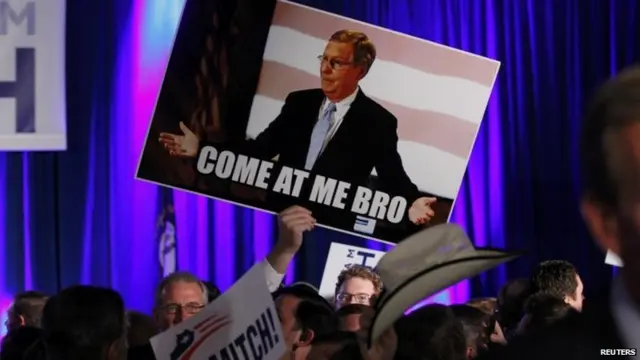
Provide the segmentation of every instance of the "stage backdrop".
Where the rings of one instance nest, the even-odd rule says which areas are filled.
[[[65,34],[65,0],[34,1],[14,0],[1,0],[0,6],[0,151],[61,150],[66,149]]]
[[[432,0],[314,1],[306,4],[502,60],[503,65],[455,207],[454,220],[467,228],[477,245],[527,249],[529,256],[486,274],[445,293],[442,301],[463,300],[468,295],[493,295],[506,277],[525,276],[532,264],[542,259],[564,258],[577,264],[587,285],[587,297],[598,281],[610,278],[611,269],[603,264],[604,254],[592,246],[578,211],[577,126],[587,97],[598,84],[621,67],[640,59],[640,44],[636,34],[640,10],[636,0],[566,0],[559,6],[556,0],[507,1]],[[161,189],[132,180],[163,71],[172,33],[180,14],[180,0],[114,1],[72,1],[67,10],[67,62],[69,151],[62,153],[28,153],[0,154],[0,290],[6,300],[14,291],[35,287],[49,292],[80,282],[112,286],[123,293],[129,307],[150,310],[153,291],[161,271],[158,256],[158,217],[161,213]],[[177,259],[180,267],[211,279],[224,289],[267,252],[274,240],[274,217],[176,192],[165,197],[175,204]],[[330,241],[367,247],[367,241],[320,230],[310,235],[293,269],[294,278],[319,283]]]

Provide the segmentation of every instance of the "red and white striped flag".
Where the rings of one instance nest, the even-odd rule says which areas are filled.
[[[279,113],[287,94],[293,91],[320,87],[320,66],[317,56],[322,54],[328,39],[336,31],[343,29],[357,30],[366,33],[377,48],[377,58],[368,74],[361,82],[363,92],[398,117],[399,152],[408,175],[422,191],[451,199],[455,198],[500,65],[497,61],[305,6],[283,1],[277,3],[264,54],[262,71],[246,134],[252,139],[263,131]]]

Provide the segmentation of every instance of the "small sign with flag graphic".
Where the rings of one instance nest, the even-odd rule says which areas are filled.
[[[368,234],[373,234],[375,230],[376,222],[376,220],[358,215],[356,218],[354,225],[354,231],[355,231]]]
[[[191,359],[196,350],[209,338],[222,328],[230,324],[231,321],[226,316],[219,316],[214,314],[195,325],[193,329],[186,329],[181,333],[176,336],[176,346],[171,355],[171,360],[184,360]]]
[[[285,352],[284,340],[281,327],[272,297],[267,285],[262,264],[258,264],[250,270],[227,291],[214,301],[205,307],[201,312],[151,339],[151,344],[157,359],[185,360],[261,359],[266,360],[278,360]]]

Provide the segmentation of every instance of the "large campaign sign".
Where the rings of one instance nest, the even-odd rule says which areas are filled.
[[[66,0],[42,0],[36,1],[14,0],[0,0],[0,151],[59,150],[66,150],[65,24]]]
[[[319,291],[322,296],[328,298],[332,298],[335,294],[336,282],[341,271],[354,264],[374,268],[385,253],[382,251],[337,243],[333,242],[331,245],[327,258]]]
[[[157,359],[184,360],[224,360],[229,359],[278,360],[285,352],[283,334],[276,309],[266,283],[262,264],[258,264],[251,269],[227,291],[195,316],[151,339],[151,344]]]
[[[295,3],[279,1],[269,10],[274,1],[250,0],[237,3],[236,7],[219,5],[221,1],[202,2],[187,0],[136,176],[157,184],[175,187],[276,214],[294,204],[308,208],[321,226],[389,243],[397,243],[423,228],[447,222],[456,196],[500,66],[498,61]]]

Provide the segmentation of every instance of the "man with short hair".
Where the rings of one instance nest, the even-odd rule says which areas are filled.
[[[292,92],[287,96],[279,116],[255,139],[235,146],[238,152],[267,160],[278,158],[277,164],[298,169],[302,169],[351,184],[353,188],[359,185],[366,186],[374,167],[384,191],[404,197],[408,203],[407,215],[412,224],[421,225],[427,223],[435,214],[431,207],[436,198],[423,196],[407,174],[398,151],[397,118],[382,106],[364,94],[358,84],[369,72],[376,58],[376,49],[372,41],[362,32],[350,30],[339,30],[330,37],[322,55],[318,56],[320,63],[320,88]],[[181,122],[182,135],[161,133],[159,140],[172,156],[197,157],[201,141],[194,132]],[[304,205],[313,210],[315,217],[325,224],[339,223],[352,226],[352,218],[336,216],[334,209],[309,202]],[[273,199],[276,203],[274,211],[279,211],[280,206],[295,203],[296,197],[284,196]],[[305,185],[299,198],[308,198],[311,188]],[[345,199],[346,209],[353,199]]]
[[[159,285],[155,295],[154,315],[159,326],[162,331],[174,326],[191,317],[199,312],[205,307],[208,302],[208,291],[206,286],[200,279],[188,272],[175,272],[164,278]]]
[[[581,279],[574,265],[567,261],[559,260],[542,261],[534,270],[531,277],[531,294],[542,293],[556,297],[564,301],[576,310],[581,311],[583,306],[584,294],[583,296],[584,287]]]
[[[125,309],[122,297],[115,290],[91,286],[75,286],[63,290],[48,300],[43,311],[42,325],[47,356],[48,360],[125,360],[127,354]]]
[[[334,315],[332,309],[327,305],[317,301],[302,300],[297,306],[295,312],[294,321],[290,330],[285,336],[286,350],[288,351],[280,358],[283,360],[305,360],[310,353],[314,339],[321,337],[333,332],[335,330]]]
[[[351,265],[339,274],[335,290],[335,303],[337,310],[345,305],[350,304],[371,305],[372,300],[381,293],[383,285],[380,276],[372,269],[368,267],[359,265]]]
[[[16,295],[8,312],[6,323],[7,330],[13,330],[23,326],[41,328],[41,319],[43,308],[49,296],[37,291],[26,291]]]
[[[525,306],[525,314],[521,320],[517,330],[518,335],[526,335],[538,332],[545,331],[548,327],[570,315],[575,309],[566,302],[556,296],[544,293],[537,293],[529,298]]]
[[[449,306],[456,318],[461,323],[466,342],[466,352],[465,354],[467,359],[474,359],[487,351],[489,342],[489,336],[492,331],[489,331],[489,327],[492,326],[490,316],[478,309],[469,305],[456,304],[456,305]]]
[[[284,337],[285,347],[290,354],[299,341],[298,317],[307,313],[303,311],[298,312],[299,305],[304,302],[312,304],[321,314],[332,313],[332,308],[328,301],[318,294],[318,290],[306,283],[296,283],[289,286],[278,289],[273,295],[276,308],[281,325]]]

